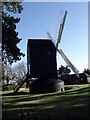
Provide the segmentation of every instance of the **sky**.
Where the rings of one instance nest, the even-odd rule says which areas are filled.
[[[26,58],[25,56],[22,60],[25,60],[27,63],[27,43],[28,39],[35,38],[46,38],[46,32],[48,31],[55,40],[56,42],[57,40],[57,33],[60,22],[65,10],[67,10],[67,15],[61,40],[59,47],[61,49],[62,49],[65,54],[77,69],[81,72],[85,69],[83,68],[88,68],[88,3],[86,2],[53,2],[42,2],[44,3],[38,2],[24,2],[22,4],[23,6],[23,10],[21,14],[14,15],[16,16],[14,17],[18,17],[21,19],[19,23],[17,25],[16,31],[20,32],[19,33],[18,37],[22,38],[22,40],[18,45],[22,52],[26,54]],[[62,65],[67,65],[59,54],[57,56],[57,68],[58,68]]]

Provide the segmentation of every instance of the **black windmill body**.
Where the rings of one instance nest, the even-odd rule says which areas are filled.
[[[33,78],[57,78],[57,71],[56,56],[56,48],[52,41],[51,40],[43,39],[30,39],[28,40],[27,55],[27,60],[28,66],[27,64],[29,76]]]
[[[28,69],[28,73],[31,78],[36,78],[36,79],[30,86],[30,93],[42,93],[53,92],[60,91],[61,87],[60,88],[61,84],[60,86],[61,81],[59,80],[57,80],[57,71],[56,54],[56,48],[53,42],[51,41],[53,40],[47,39],[30,39],[28,40],[27,55],[27,60],[28,66],[27,64]]]

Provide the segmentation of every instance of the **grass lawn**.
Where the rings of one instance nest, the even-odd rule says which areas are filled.
[[[83,118],[89,119],[89,111],[90,103],[89,105],[90,91],[90,86],[87,84],[83,85],[71,85],[65,86],[66,91],[64,92],[60,92],[45,94],[29,94],[29,91],[27,90],[21,90],[15,95],[14,96],[13,91],[8,91],[2,92],[2,113],[3,119],[10,120],[8,119],[12,118],[12,120],[15,118],[16,120],[21,119],[26,119],[32,120],[36,119],[40,120],[49,119],[55,120],[60,119],[76,119],[74,118],[85,119]]]

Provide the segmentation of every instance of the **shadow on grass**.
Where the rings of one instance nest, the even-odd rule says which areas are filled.
[[[7,99],[8,101],[6,102],[8,103],[12,102],[13,103],[24,101],[26,102],[31,101],[38,100],[42,100],[43,98],[43,102],[45,98],[46,100],[48,97],[49,101],[52,101],[53,99],[53,101],[57,99],[58,97],[59,100],[62,99],[63,95],[65,99],[66,99],[69,94],[69,96],[68,101],[70,97],[70,95],[73,100],[73,95],[76,95],[74,94],[79,95],[76,97],[80,96],[79,97],[81,96],[82,98],[82,94],[85,98],[85,94],[84,96],[83,94],[88,92],[88,88],[87,87],[85,88],[78,89],[76,90],[68,91],[60,93],[56,93],[46,94],[40,94],[39,96],[35,94],[30,94],[27,92],[18,92],[17,94],[11,93],[4,94],[3,97],[5,96],[11,96],[11,98],[13,98],[8,100],[8,97],[6,98],[4,98],[4,100]],[[17,97],[17,99],[14,98]],[[88,93],[87,96],[89,95]],[[22,95],[24,96],[21,96]]]
[[[12,98],[10,102],[10,100],[5,102],[8,103],[2,107],[7,110],[10,109],[24,109],[28,108],[30,111],[33,107],[33,109],[38,109],[39,111],[42,107],[44,108],[52,105],[53,106],[58,106],[55,108],[59,109],[60,108],[61,110],[61,107],[63,111],[64,108],[69,108],[71,106],[80,106],[81,103],[82,106],[88,104],[88,99],[87,95],[81,96],[71,96],[73,95],[69,96],[61,96],[58,92],[57,96],[56,94],[52,96],[50,96],[52,95],[48,96],[44,95],[46,96],[35,97],[33,96],[29,97],[27,96],[23,98],[15,99],[15,97],[12,101]]]
[[[87,105],[88,95],[83,93],[87,93],[88,90],[89,92],[90,87],[85,87],[87,88],[80,88],[76,90],[68,91],[60,93],[44,94],[40,94],[39,96],[35,94],[30,96],[28,92],[20,92],[17,94],[15,95],[19,96],[20,94],[20,96],[18,100],[17,97],[15,100],[14,96],[16,96],[12,93],[4,94],[4,96],[11,96],[11,98],[6,99],[5,103],[6,103],[3,107],[3,119],[8,119],[10,120],[10,118],[14,119],[15,118],[16,120],[21,119],[40,120],[49,119],[53,120],[60,119],[66,120],[71,119],[86,119],[88,120],[90,117],[88,115],[88,107]],[[25,98],[24,96],[22,97],[21,95],[25,95]],[[13,97],[13,101],[12,99]],[[24,103],[25,101],[25,105]],[[5,101],[5,98],[4,99]]]
[[[74,111],[72,110],[73,108],[71,110],[69,109],[63,110],[65,111],[61,110],[60,110],[56,108],[47,109],[47,110],[45,109],[41,110],[37,109],[33,109],[29,110],[30,109],[25,110],[21,109],[20,110],[4,111],[3,114],[3,120],[6,119],[6,120],[9,119],[9,120],[12,119],[19,120],[19,119],[23,120],[21,119],[28,120],[59,120],[57,119],[61,120],[65,120],[63,119],[68,120],[72,119],[75,120],[77,119],[82,120],[86,119],[89,120],[90,118],[90,117],[88,113],[86,115],[84,107],[79,107],[79,110],[77,107]],[[82,115],[83,113],[83,117]]]
[[[77,86],[73,86],[77,88],[75,89],[72,88],[74,87],[65,87],[65,92],[61,92],[60,94],[64,94],[62,95],[66,94],[70,93],[70,94],[74,92],[78,93],[82,94],[80,93],[86,92],[90,92],[90,86],[84,88],[80,88]],[[1,95],[3,96],[7,96],[20,95],[26,95],[28,94],[33,95],[37,95],[35,94],[31,94],[28,92],[22,92],[24,91],[20,92],[22,91],[15,93],[14,92],[3,94]],[[47,94],[49,93],[44,94],[46,93],[41,93],[42,95],[47,96],[53,96],[54,93],[55,95],[59,93],[57,92],[54,92],[52,93]],[[71,91],[70,92],[70,90],[71,90]]]
[[[2,96],[9,96],[22,95],[26,95],[31,93],[27,92],[19,92],[17,93],[12,92],[8,93],[2,94]]]

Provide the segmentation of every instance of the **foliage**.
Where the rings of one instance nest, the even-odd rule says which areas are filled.
[[[13,13],[22,13],[20,12],[24,9],[23,8],[21,4],[21,2],[2,2],[2,51],[3,51],[2,55],[2,59],[5,64],[10,63],[8,64],[12,64],[12,63],[17,61],[21,59],[21,56],[25,57],[23,56],[25,56],[20,50],[17,45],[22,39],[20,38],[18,38],[18,32],[16,32],[16,25],[20,20],[20,18],[15,18],[9,14],[12,12]]]
[[[84,73],[85,73],[89,75],[90,75],[90,70],[88,69],[84,69]]]
[[[70,73],[71,71],[68,67],[67,65],[66,67],[62,65],[61,66],[59,69],[59,74],[61,75],[65,75]]]
[[[10,85],[8,86],[4,86],[2,87],[2,91],[6,91],[15,90],[13,89],[17,86],[15,85]]]

